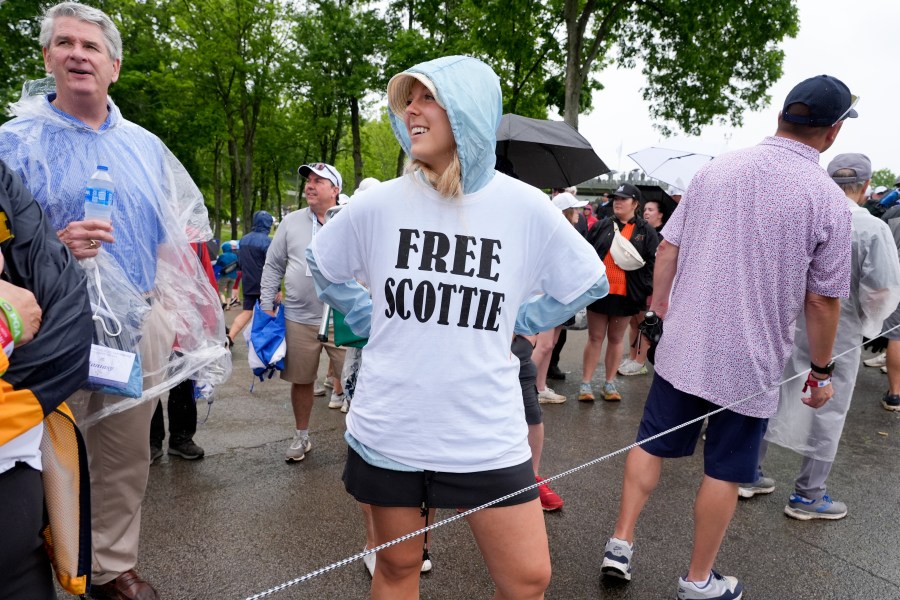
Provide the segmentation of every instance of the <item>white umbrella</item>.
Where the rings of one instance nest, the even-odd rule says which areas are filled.
[[[651,147],[628,155],[648,176],[662,181],[682,190],[686,190],[695,173],[702,167],[714,158],[714,156],[686,151],[656,147]]]

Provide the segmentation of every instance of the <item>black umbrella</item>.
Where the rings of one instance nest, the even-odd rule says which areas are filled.
[[[539,188],[561,188],[576,185],[610,171],[585,138],[565,122],[535,119],[507,113],[502,118],[497,134],[496,152],[499,164],[508,161],[507,166],[511,165],[515,175],[523,181]]]

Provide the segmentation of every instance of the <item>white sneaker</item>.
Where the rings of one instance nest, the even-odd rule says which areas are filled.
[[[863,361],[863,364],[868,367],[874,367],[872,368],[882,367],[886,366],[886,353],[882,353],[874,357]]]
[[[329,389],[333,389],[333,382],[331,377],[326,377],[323,384],[325,388]]]
[[[318,380],[314,382],[313,396],[317,397],[324,396],[326,392],[326,389]]]
[[[369,573],[370,577],[374,577],[376,558],[377,554],[373,553],[363,557],[363,562],[368,573]],[[368,548],[364,548],[364,550],[368,550]]]
[[[344,399],[344,394],[336,394],[333,390],[328,404],[328,408],[333,409],[340,409],[343,407]]]
[[[540,404],[558,404],[566,402],[566,396],[555,393],[553,389],[548,387],[543,390],[538,392],[538,400]]]
[[[364,556],[362,560],[371,578],[374,577],[375,566],[377,554],[369,554],[371,555]],[[428,559],[423,560],[420,572],[423,573],[429,573],[433,568],[432,560]]]
[[[625,376],[630,376],[643,375],[649,373],[645,365],[629,359],[628,363],[623,365],[618,368],[618,374]]]
[[[344,396],[344,397],[340,411],[345,414],[349,412],[350,404],[350,400]]]
[[[301,438],[296,432],[291,444],[287,450],[285,456],[286,462],[298,462],[304,460],[305,456],[311,449],[311,443],[308,437]]]

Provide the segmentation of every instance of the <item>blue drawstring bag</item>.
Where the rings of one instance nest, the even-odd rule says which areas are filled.
[[[261,309],[259,300],[255,306],[249,334],[246,338],[249,346],[248,357],[248,362],[255,376],[261,381],[267,378],[271,379],[276,372],[284,369],[284,358],[286,354],[285,329],[286,329],[283,305],[278,305],[275,317],[269,315]]]

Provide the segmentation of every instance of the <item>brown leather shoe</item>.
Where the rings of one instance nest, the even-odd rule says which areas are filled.
[[[96,600],[159,600],[159,595],[149,582],[143,580],[132,568],[111,581],[104,584],[91,586],[90,597]]]

